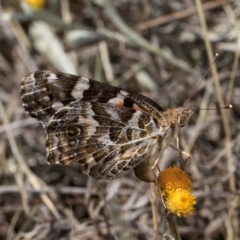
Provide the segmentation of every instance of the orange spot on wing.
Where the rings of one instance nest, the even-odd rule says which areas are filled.
[[[141,111],[141,110],[135,103],[132,107],[133,109],[137,111]]]
[[[117,101],[116,104],[117,106],[122,107],[123,107],[124,103],[123,101]]]

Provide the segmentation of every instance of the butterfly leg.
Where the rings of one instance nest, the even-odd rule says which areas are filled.
[[[176,147],[171,144],[170,147],[177,151],[178,153],[178,154],[180,161],[181,167],[183,165],[181,159],[180,155],[179,154],[179,153],[186,156],[187,160],[187,164],[189,164],[191,161],[191,155],[188,153],[182,150],[178,147]]]
[[[182,157],[181,158],[180,153],[181,152],[177,151],[177,155],[181,168],[184,169],[184,165],[186,164],[183,164]],[[180,149],[179,138],[178,134],[176,137],[176,141],[177,149]],[[187,158],[187,165],[188,163],[188,156]]]
[[[152,168],[153,171],[155,168],[156,168],[159,161],[159,159],[156,159],[154,162],[154,163],[151,168]]]

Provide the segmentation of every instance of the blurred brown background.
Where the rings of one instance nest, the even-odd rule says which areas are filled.
[[[177,223],[182,240],[205,239],[223,240],[240,239],[239,175],[240,137],[239,131],[240,105],[240,71],[238,66],[240,45],[240,28],[239,24],[240,6],[238,1],[202,1],[184,0],[180,1],[136,0],[129,1],[121,0],[84,0],[49,0],[41,7],[41,1],[33,1],[1,0],[0,5],[0,161],[0,239],[158,239],[162,239],[164,234],[169,232],[164,211],[160,198],[149,184],[141,182],[132,173],[110,182],[98,182],[82,173],[81,168],[77,165],[67,167],[45,164],[45,137],[43,129],[37,121],[29,117],[22,108],[19,92],[21,78],[27,73],[40,69],[45,69],[76,74],[140,93],[152,99],[164,108],[181,106],[192,93],[200,80],[205,79],[188,102],[187,107],[215,108],[233,103],[233,110],[197,111],[186,126],[181,129],[180,140],[181,148],[193,157],[188,169],[194,184],[194,193],[197,197],[197,205],[194,214],[186,218],[177,218]],[[161,169],[177,164],[176,150],[168,149],[161,158]],[[204,75],[213,60],[215,53],[219,54],[215,65],[211,65],[208,75]],[[157,202],[158,209],[154,208],[151,202]]]

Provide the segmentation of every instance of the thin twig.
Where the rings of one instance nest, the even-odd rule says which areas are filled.
[[[176,240],[181,240],[181,238],[178,231],[176,223],[174,217],[175,219],[175,215],[171,213],[166,213],[166,218],[168,222],[170,230],[171,230],[171,234],[174,238]]]
[[[205,44],[209,60],[209,62],[213,62],[214,58],[214,56],[212,48],[207,32],[207,28],[206,21],[203,10],[201,1],[199,0],[195,0],[198,10],[199,17],[202,28],[203,31]],[[217,65],[213,64],[211,70],[215,87],[217,98],[220,105],[221,106],[225,106],[222,94],[218,76],[216,66]],[[225,144],[227,147],[230,143],[230,133],[229,122],[228,117],[225,110],[221,109],[220,110],[221,114],[223,123],[223,126],[225,134]],[[234,163],[231,149],[228,148],[228,152],[227,156],[228,162],[228,166],[229,170],[231,169]],[[230,189],[234,191],[236,189],[235,186],[235,178],[233,174],[232,176],[229,180]]]
[[[138,30],[136,31],[141,31],[161,25],[178,20],[192,15],[198,12],[196,7],[190,7],[192,8],[185,9],[181,11],[179,11],[166,15],[159,17],[155,19],[138,24],[134,29]],[[208,10],[216,8],[221,6],[225,4],[227,4],[227,2],[217,1],[210,1],[212,2],[207,2],[203,4],[203,8],[204,10]],[[232,2],[234,0],[228,0],[228,3]]]
[[[154,183],[150,183],[151,190],[150,193],[150,199],[152,208],[153,224],[154,236],[154,240],[158,240],[159,239],[158,236],[159,221],[158,217],[159,213],[158,208],[158,198],[159,194],[155,192],[157,191],[156,186]]]
[[[228,172],[231,173],[234,165],[234,161],[231,148],[227,148],[230,144],[231,140],[231,136],[229,122],[228,115],[225,110],[221,109],[220,110],[220,111],[223,123],[223,127],[225,135],[225,146],[227,150],[227,154]],[[208,31],[205,17],[201,0],[195,0],[197,6],[200,22],[203,32],[204,37],[205,45],[207,51],[209,62],[213,62],[214,56],[213,51],[208,35]],[[211,70],[213,77],[217,98],[220,105],[221,106],[225,106],[222,94],[218,76],[216,66],[217,65],[213,64]],[[229,179],[229,187],[231,191],[235,191],[236,189],[236,182],[235,175],[233,174],[232,173]],[[234,230],[233,231],[233,226],[229,226],[229,228],[227,228],[227,239],[231,240],[235,238],[236,237],[232,234]],[[239,222],[237,218],[233,218],[235,219],[233,220],[238,222],[237,226],[239,226]],[[230,202],[232,198],[230,195],[229,200]],[[229,218],[225,220],[227,221]]]
[[[239,63],[240,51],[240,35],[238,34],[237,34],[236,45],[236,47],[234,53],[234,60],[230,78],[227,92],[226,101],[227,104],[230,104],[231,102],[233,91],[234,86],[238,68]],[[239,32],[240,32],[240,26],[238,21],[236,21],[235,13],[229,5],[226,5],[224,8],[228,16],[236,30],[237,33]]]
[[[193,69],[185,62],[179,59],[178,59],[169,53],[153,45],[141,36],[139,35],[130,28],[127,26],[118,13],[112,1],[108,0],[102,0],[100,5],[104,8],[105,12],[108,17],[117,28],[123,33],[124,33],[127,38],[128,39],[133,43],[141,48],[146,50],[161,57],[166,61],[182,70],[187,72],[193,74]]]
[[[9,125],[9,122],[5,111],[1,101],[0,102],[0,114],[2,121],[4,125],[7,136],[13,155],[18,164],[18,165],[27,177],[27,178],[34,188],[39,189],[41,189],[42,181],[30,170],[25,162],[22,158],[21,154],[20,154],[13,134]],[[41,193],[40,195],[43,201],[56,218],[59,219],[60,215],[57,210],[50,198],[45,193]]]

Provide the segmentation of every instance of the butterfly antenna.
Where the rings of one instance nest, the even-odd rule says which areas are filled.
[[[233,107],[233,105],[231,104],[228,105],[223,107],[213,108],[202,108],[198,110],[212,110],[225,109],[232,109]]]
[[[195,87],[190,95],[184,103],[183,106],[187,105],[186,104],[192,97],[196,92],[198,88],[209,72],[212,66],[216,61],[217,57],[219,56],[218,53],[216,53],[213,61],[210,65],[203,77],[200,81]]]
[[[233,105],[231,104],[228,105],[223,107],[213,108],[188,108],[188,110],[211,110],[226,109],[232,109],[233,107]]]

